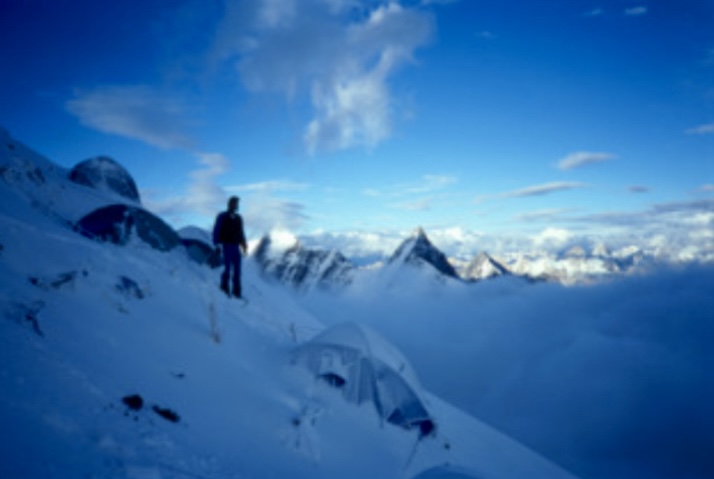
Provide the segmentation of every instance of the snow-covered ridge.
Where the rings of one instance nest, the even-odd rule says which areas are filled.
[[[631,246],[612,251],[603,243],[597,242],[590,245],[576,245],[560,251],[541,250],[529,253],[513,253],[494,256],[485,251],[479,251],[468,261],[450,258],[431,241],[423,228],[417,228],[413,233],[404,239],[389,256],[358,267],[348,258],[336,250],[324,249],[309,241],[313,246],[307,247],[297,238],[287,246],[280,246],[281,241],[274,241],[271,235],[266,235],[255,249],[259,262],[268,274],[301,291],[309,291],[315,286],[340,289],[366,281],[380,280],[385,286],[400,281],[395,279],[400,269],[417,269],[441,283],[446,279],[451,280],[473,282],[509,275],[523,278],[529,281],[547,281],[570,285],[600,282],[610,278],[646,272],[659,264],[669,264],[676,261],[644,251],[638,247]],[[697,262],[710,262],[709,257],[699,255]],[[340,273],[324,274],[336,270]]]
[[[323,330],[323,323],[296,304],[288,293],[265,282],[255,261],[245,261],[244,282],[248,305],[225,297],[217,288],[217,272],[192,260],[182,247],[157,248],[137,233],[120,242],[95,240],[79,233],[73,225],[93,211],[116,202],[114,192],[73,183],[65,171],[3,134],[0,150],[0,353],[0,422],[9,438],[0,449],[0,478],[94,478],[158,479],[196,477],[204,479],[278,477],[305,478],[424,477],[425,471],[444,471],[445,463],[459,468],[466,478],[573,477],[561,468],[426,391],[422,391],[437,427],[422,438],[418,432],[380,419],[373,408],[345,402],[340,390],[318,379],[309,370],[291,361],[296,348]],[[190,230],[184,239],[199,239]]]
[[[275,239],[270,235],[266,235],[258,243],[253,252],[253,256],[265,275],[274,278],[299,290],[308,291],[317,288],[329,289],[337,287],[343,287],[351,283],[354,267],[340,252],[306,248],[297,241],[285,249],[278,238],[278,246],[274,245]]]
[[[450,262],[464,279],[475,279],[464,269],[482,254],[488,255],[513,274],[533,279],[554,281],[566,284],[591,283],[631,274],[646,272],[658,266],[714,263],[714,236],[711,231],[712,217],[692,220],[692,229],[679,231],[676,236],[627,234],[596,237],[572,237],[564,242],[545,242],[539,238],[500,235],[496,236],[464,231],[460,229],[437,229],[425,231],[431,243],[448,256]],[[411,234],[407,232],[352,232],[338,233],[334,232],[302,235],[300,241],[310,246],[341,251],[354,264],[373,269],[386,262]]]

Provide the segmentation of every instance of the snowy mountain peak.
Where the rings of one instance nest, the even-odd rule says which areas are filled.
[[[285,241],[286,236],[278,237],[276,242],[273,234],[262,237],[255,249],[253,255],[264,274],[304,291],[317,287],[330,289],[336,286],[343,286],[352,282],[353,265],[340,253],[332,250],[311,249],[304,246],[293,236],[294,241],[291,246],[285,249],[285,244],[291,244]]]
[[[467,265],[462,274],[465,280],[474,280],[485,279],[504,275],[511,274],[507,267],[495,259],[485,252],[481,252]]]
[[[404,241],[393,254],[388,261],[389,264],[407,264],[420,267],[421,265],[426,264],[434,268],[443,275],[454,278],[459,277],[456,271],[447,259],[446,255],[433,245],[422,228],[420,227],[415,230],[414,234]]]

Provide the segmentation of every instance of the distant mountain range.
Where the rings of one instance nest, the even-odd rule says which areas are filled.
[[[515,276],[538,281],[552,281],[570,285],[598,281],[613,275],[621,275],[646,270],[662,263],[674,263],[691,261],[714,262],[713,249],[663,247],[659,241],[647,248],[631,245],[612,250],[602,241],[571,245],[560,251],[546,250],[503,253],[498,255],[477,249],[469,259],[449,257],[432,242],[423,228],[419,227],[401,241],[391,254],[354,255],[353,261],[338,248],[322,248],[320,238],[309,238],[310,247],[294,237],[288,245],[265,234],[251,253],[265,275],[301,291],[309,291],[314,289],[337,290],[348,287],[366,274],[390,278],[398,276],[398,271],[420,270],[433,279],[472,282],[507,276]],[[160,219],[142,208],[139,193],[133,178],[120,164],[108,157],[91,158],[66,171],[12,139],[6,131],[0,129],[0,139],[8,147],[10,163],[0,169],[0,175],[5,181],[22,187],[22,178],[50,190],[55,215],[62,211],[61,220],[76,224],[81,230],[94,236],[124,238],[117,228],[135,229],[150,240],[160,240],[168,246],[181,243],[194,261],[220,267],[220,259],[216,254],[207,233],[195,227],[186,227],[176,233]],[[89,187],[94,193],[77,200],[73,191],[61,191],[53,176],[68,178],[71,183]],[[27,190],[29,196],[36,194],[33,190]],[[110,213],[117,217],[110,220]]]
[[[333,290],[347,287],[365,273],[373,274],[394,275],[397,270],[421,270],[436,278],[470,282],[486,280],[504,276],[517,276],[532,281],[551,281],[569,285],[595,282],[609,276],[627,274],[654,266],[659,261],[654,256],[648,255],[635,246],[614,254],[603,243],[597,243],[589,249],[583,246],[574,246],[559,252],[522,253],[501,257],[495,257],[484,251],[477,252],[471,260],[467,262],[450,258],[432,243],[423,228],[417,228],[409,237],[405,238],[391,255],[366,266],[357,266],[337,250],[305,246],[296,239],[294,244],[282,250],[274,245],[269,235],[263,237],[252,254],[265,274],[302,291],[308,291],[314,288]]]

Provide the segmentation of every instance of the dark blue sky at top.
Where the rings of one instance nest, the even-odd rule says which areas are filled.
[[[206,151],[222,155],[230,166],[213,179],[226,191],[250,191],[269,183],[272,205],[298,204],[305,212],[304,228],[383,228],[389,225],[462,226],[475,229],[496,225],[512,227],[514,218],[524,214],[556,212],[550,223],[528,224],[524,228],[565,227],[564,210],[579,217],[615,211],[644,211],[656,204],[692,200],[693,191],[712,185],[714,99],[714,2],[701,0],[507,2],[472,0],[391,3],[371,0],[335,15],[319,0],[300,2],[161,0],[104,3],[0,0],[0,124],[21,140],[66,166],[94,154],[109,154],[128,166],[142,188],[154,192],[156,209],[191,190],[197,155]],[[374,48],[373,56],[361,58],[348,41],[355,29],[388,17],[388,30],[375,30],[374,45],[363,39],[357,48]],[[565,157],[576,153],[605,154],[611,161],[562,173],[554,166]],[[394,45],[408,53],[378,77],[377,65]],[[545,185],[557,193],[513,201],[521,189]],[[258,16],[272,4],[278,27],[266,28]],[[310,149],[303,145],[311,122],[322,135]],[[155,140],[166,133],[188,140],[180,145]],[[357,65],[351,78],[339,64],[346,57]],[[97,119],[104,101],[110,117],[101,128]],[[144,98],[150,103],[129,111],[119,107]],[[71,106],[73,100],[91,109],[80,112]],[[625,194],[634,185],[648,195]],[[136,125],[149,125],[148,141]],[[197,211],[186,211],[176,221],[197,215]],[[409,40],[414,28],[425,28]]]

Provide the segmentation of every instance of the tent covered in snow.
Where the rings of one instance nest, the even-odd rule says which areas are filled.
[[[423,437],[435,430],[435,422],[428,411],[418,379],[406,359],[391,345],[374,331],[364,326],[352,323],[342,323],[328,329],[297,349],[295,353],[295,361],[304,365],[318,377],[331,385],[342,390],[346,400],[359,404],[372,401],[381,419],[407,429],[418,428]]]
[[[75,226],[78,231],[88,237],[123,245],[127,243],[132,234],[136,235],[155,249],[162,251],[167,251],[179,245],[181,241],[178,235],[171,227],[158,217],[140,208],[121,204],[115,204],[97,209],[80,219]]]

